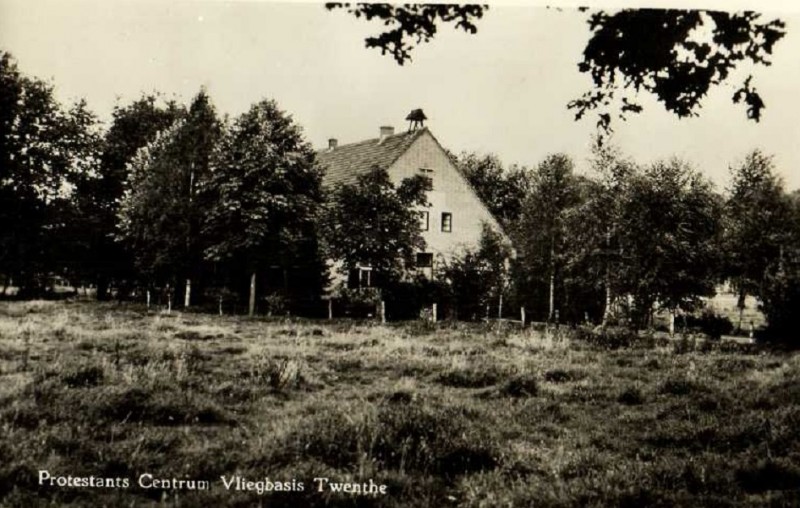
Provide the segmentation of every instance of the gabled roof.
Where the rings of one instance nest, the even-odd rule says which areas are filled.
[[[354,183],[359,175],[366,173],[376,166],[387,170],[423,133],[427,132],[427,127],[416,130],[410,131],[381,138],[376,138],[360,142],[339,146],[333,149],[327,149],[321,150],[316,153],[317,160],[324,169],[323,186],[329,186]]]

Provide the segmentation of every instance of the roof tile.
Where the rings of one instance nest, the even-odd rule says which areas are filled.
[[[427,128],[415,130],[389,136],[381,140],[377,138],[350,144],[339,146],[334,149],[326,149],[316,152],[317,160],[324,169],[323,186],[329,186],[354,183],[359,175],[365,174],[371,169],[376,166],[387,170],[411,145]]]

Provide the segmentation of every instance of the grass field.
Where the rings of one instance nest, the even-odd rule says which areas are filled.
[[[800,356],[747,345],[682,342],[609,350],[560,334],[477,325],[409,323],[382,326],[369,323],[275,321],[183,313],[161,314],[136,307],[64,302],[0,303],[0,506],[72,506],[356,506],[471,507],[520,506],[795,506],[800,504]],[[42,469],[54,476],[130,478],[130,488],[61,487],[37,484]],[[219,478],[238,475],[250,480],[304,483],[304,491],[227,490]],[[361,495],[317,489],[314,476],[342,482],[385,484],[387,494]],[[207,480],[210,490],[141,488],[136,481],[144,472],[156,478]]]

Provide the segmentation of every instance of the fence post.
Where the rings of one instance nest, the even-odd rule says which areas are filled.
[[[386,318],[385,301],[381,299],[379,309],[380,320],[382,324],[386,324]]]
[[[151,293],[149,289],[146,292],[146,298],[147,308],[150,309],[151,303]]]
[[[524,306],[520,308],[520,312],[522,327],[525,327],[526,323],[526,313],[525,308]]]
[[[332,320],[333,318],[333,309],[332,302],[333,298],[329,298],[328,301],[328,320]]]
[[[673,337],[675,333],[675,313],[672,309],[670,312],[669,319],[669,331],[670,337]]]
[[[191,296],[191,279],[187,277],[186,282],[184,298],[184,307],[188,308],[190,306]]]
[[[432,306],[432,320],[433,322],[437,322],[437,303],[433,303]]]
[[[219,315],[222,316],[223,314],[223,297],[220,293],[219,298],[219,305],[218,309],[219,311]]]

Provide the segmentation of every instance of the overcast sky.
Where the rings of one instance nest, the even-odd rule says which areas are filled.
[[[186,102],[205,85],[220,113],[236,116],[261,98],[273,98],[303,126],[307,139],[320,148],[333,136],[342,144],[377,136],[381,124],[405,129],[405,116],[413,108],[424,108],[433,134],[452,151],[496,152],[505,164],[536,165],[547,153],[564,152],[572,156],[581,170],[586,167],[595,117],[578,122],[565,105],[590,87],[589,80],[576,69],[589,34],[585,15],[572,9],[494,5],[480,22],[476,36],[443,28],[433,42],[415,49],[412,62],[401,67],[377,50],[364,48],[364,37],[380,30],[380,25],[358,20],[341,11],[328,12],[321,3],[292,3],[177,0],[0,0],[0,48],[12,52],[24,73],[52,81],[62,102],[84,97],[101,119],[107,120],[116,102],[128,103],[143,92],[158,91]],[[771,67],[753,68],[755,84],[767,104],[761,123],[747,121],[744,108],[730,101],[738,81],[717,89],[706,99],[699,118],[680,120],[644,96],[645,112],[616,125],[615,144],[641,163],[675,155],[689,160],[720,187],[727,185],[729,165],[757,147],[773,155],[789,189],[800,188],[800,14],[796,11],[777,13],[788,25],[788,35],[778,43]]]

